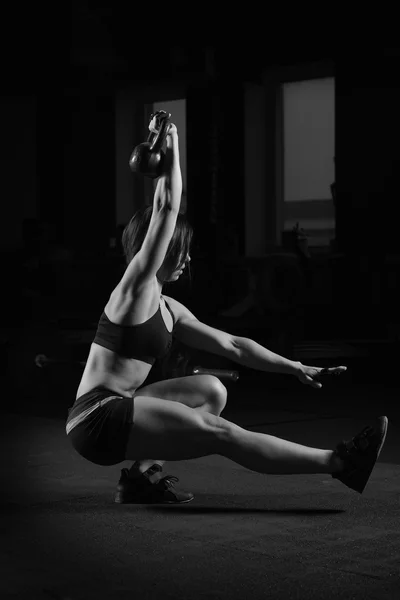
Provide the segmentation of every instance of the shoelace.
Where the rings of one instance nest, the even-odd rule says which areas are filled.
[[[368,439],[374,432],[373,427],[367,426],[357,435],[352,439],[348,441],[343,440],[340,445],[339,456],[343,459],[351,459],[353,449],[354,450],[359,451],[363,451],[367,449],[370,445],[370,440]]]
[[[179,478],[178,478],[175,476],[168,475],[164,477],[157,483],[162,483],[162,485],[166,488],[164,489],[169,489],[169,488],[174,486],[175,483],[179,482]]]
[[[375,431],[369,426],[367,426],[367,427],[363,429],[361,433],[356,436],[355,435],[354,442],[353,442],[357,449],[362,451],[368,448],[370,445],[369,436]]]

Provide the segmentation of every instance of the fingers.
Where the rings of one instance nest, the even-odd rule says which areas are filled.
[[[168,135],[170,135],[177,132],[177,128],[175,124],[170,122],[168,130]]]
[[[156,119],[156,117],[154,117],[151,121],[149,125],[149,130],[153,133],[158,133],[159,129],[159,124]],[[167,131],[167,135],[170,135],[177,132],[177,130],[176,126],[172,123],[169,123]]]
[[[170,119],[171,115],[171,114],[163,110],[160,110],[150,115],[151,120],[149,125],[149,129],[153,132],[158,132],[159,129],[164,119]]]
[[[342,366],[326,368],[316,367],[307,366],[303,365],[302,373],[300,379],[300,381],[309,385],[316,389],[320,389],[323,387],[321,381],[326,382],[328,378],[334,376],[338,376],[343,372],[347,371],[347,367],[342,365]]]
[[[348,369],[345,367],[335,367],[333,368],[327,368],[317,369],[319,370],[313,375],[313,379],[318,382],[322,381],[326,381],[329,378],[334,377],[338,377],[342,373]]]
[[[344,372],[348,370],[346,366],[337,366],[339,367],[325,368],[320,369],[318,374],[324,376],[324,375],[339,374]]]
[[[306,376],[307,382],[313,387],[317,389],[318,389],[322,388],[322,384],[313,378],[309,376]]]
[[[156,123],[157,125],[156,117],[153,117],[150,122],[149,125],[149,130],[154,133],[157,133]]]
[[[166,112],[165,110],[159,110],[154,113],[151,114],[151,118],[155,117],[156,118],[170,118],[171,114]]]

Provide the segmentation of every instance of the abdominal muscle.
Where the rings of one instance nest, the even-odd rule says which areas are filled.
[[[114,352],[95,343],[92,343],[84,372],[76,396],[76,399],[98,386],[106,387],[115,392],[124,396],[132,396],[139,387],[143,385],[153,365],[139,359],[123,357]],[[147,286],[139,292],[121,290],[119,286],[113,291],[105,308],[106,315],[114,323],[126,325],[135,325],[145,322],[155,313],[160,303],[160,296],[156,280]]]
[[[96,387],[101,386],[106,387],[113,391],[124,396],[132,396],[138,387],[142,385],[146,379],[151,369],[152,365],[138,359],[132,359],[121,357],[114,352],[103,347],[92,342],[85,370],[78,389],[76,399]]]

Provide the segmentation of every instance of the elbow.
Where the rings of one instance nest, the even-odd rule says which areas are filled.
[[[164,175],[159,187],[156,191],[154,198],[154,207],[160,212],[165,210],[170,211],[176,210],[179,211],[182,192],[182,186],[169,180],[168,176]]]
[[[242,338],[238,336],[231,336],[230,345],[232,356],[232,357],[236,362],[240,362],[242,360],[243,356],[243,343],[242,343],[244,338]]]
[[[177,210],[176,208],[169,198],[165,198],[159,197],[157,200],[156,207],[157,211],[160,216],[166,216],[173,212]]]

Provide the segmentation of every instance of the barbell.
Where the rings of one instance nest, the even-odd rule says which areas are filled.
[[[83,367],[86,365],[86,361],[81,361],[71,360],[56,358],[50,358],[43,354],[37,354],[35,357],[34,362],[37,367],[42,368],[47,367],[51,365],[78,365]]]
[[[199,366],[190,367],[186,364],[183,370],[185,372],[181,376],[197,375],[204,374],[212,375],[221,379],[233,382],[239,381],[239,374],[237,371],[224,369],[206,368]],[[64,365],[73,366],[71,365],[85,367],[87,361],[72,360],[50,357],[40,353],[35,356],[34,362],[37,368],[46,368],[52,365]]]

